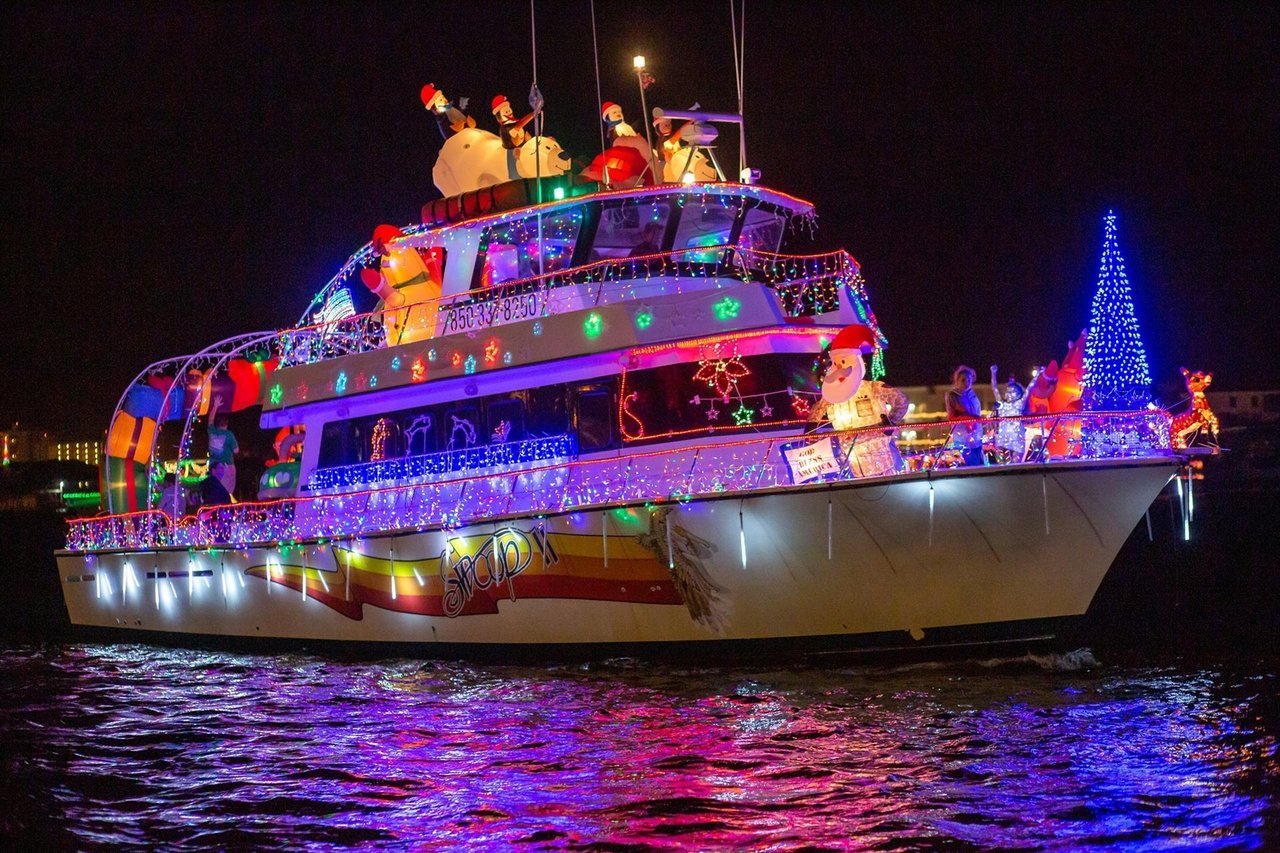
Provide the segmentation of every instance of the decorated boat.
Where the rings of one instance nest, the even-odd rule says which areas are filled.
[[[815,225],[811,203],[753,182],[728,180],[696,150],[709,137],[695,113],[684,136],[667,128],[667,151],[621,136],[581,176],[543,135],[498,149],[432,86],[422,94],[447,136],[434,174],[449,195],[424,206],[421,223],[378,227],[290,328],[246,334],[146,367],[125,391],[110,423],[102,515],[73,521],[57,563],[72,624],[121,637],[413,644],[425,654],[523,656],[814,654],[1049,641],[1084,614],[1120,547],[1182,463],[1170,445],[1170,416],[1154,406],[1108,411],[1072,400],[1002,417],[928,424],[904,421],[905,402],[883,379],[888,338],[877,320],[860,266],[849,253],[790,254],[785,243]],[[225,413],[255,413],[261,429],[277,433],[277,460],[262,474],[256,499],[219,497],[215,486],[196,507],[181,492],[182,479],[226,480],[226,434],[217,424]],[[374,303],[358,313],[352,295]]]

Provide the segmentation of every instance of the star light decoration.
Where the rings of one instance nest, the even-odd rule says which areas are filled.
[[[727,296],[715,304],[713,308],[716,318],[721,321],[726,321],[737,317],[740,312],[742,302]]]

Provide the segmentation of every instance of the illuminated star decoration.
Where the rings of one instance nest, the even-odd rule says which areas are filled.
[[[739,407],[731,413],[736,424],[742,426],[751,424],[755,414],[754,410],[746,406],[745,403],[740,403]]]
[[[282,402],[283,392],[281,385],[277,383],[270,389],[270,400],[273,405],[278,405]]]
[[[729,395],[731,391],[736,389],[738,380],[751,374],[749,370],[736,355],[728,359],[704,360],[699,362],[699,368],[692,378],[696,381],[704,381],[723,398]]]
[[[486,364],[496,364],[500,351],[497,340],[493,339],[488,342],[484,350],[484,360]]]
[[[737,317],[741,307],[740,301],[727,296],[724,299],[716,303],[713,307],[714,312],[718,320],[723,321]]]

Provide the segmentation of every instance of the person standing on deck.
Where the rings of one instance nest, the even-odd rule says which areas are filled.
[[[235,458],[239,451],[239,446],[234,434],[228,428],[228,419],[226,414],[220,411],[223,400],[221,396],[215,396],[210,407],[208,435],[210,474],[219,481],[229,494],[234,495],[236,484],[236,473]]]
[[[948,420],[967,421],[976,420],[981,417],[981,403],[973,388],[976,372],[968,366],[961,365],[953,372],[953,384],[944,397]],[[959,424],[952,429],[951,444],[961,449],[966,465],[983,465],[982,428],[980,424]]]

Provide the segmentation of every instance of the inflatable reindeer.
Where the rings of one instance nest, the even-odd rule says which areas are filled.
[[[1184,367],[1181,368],[1191,400],[1191,408],[1173,419],[1171,426],[1171,439],[1173,447],[1180,449],[1188,447],[1202,430],[1206,429],[1214,444],[1218,443],[1219,421],[1209,405],[1205,392],[1212,382],[1212,373],[1205,373],[1201,371],[1191,372]]]

